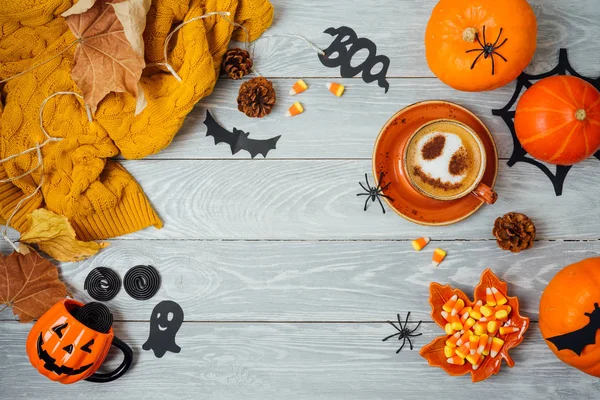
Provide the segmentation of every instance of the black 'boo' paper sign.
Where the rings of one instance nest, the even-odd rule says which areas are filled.
[[[558,65],[550,71],[542,74],[534,75],[523,73],[517,78],[517,83],[515,92],[509,102],[501,109],[493,109],[492,114],[501,117],[510,129],[513,141],[513,152],[507,164],[511,167],[518,162],[528,163],[537,167],[548,176],[554,187],[555,193],[558,196],[562,195],[564,182],[568,173],[572,166],[556,166],[556,170],[553,174],[548,166],[528,156],[526,151],[520,143],[516,135],[514,124],[515,110],[510,110],[515,106],[522,91],[528,89],[532,86],[534,81],[556,75],[570,75],[578,77],[587,81],[600,91],[600,77],[594,79],[585,77],[576,72],[570,64],[568,58],[567,49],[560,49]],[[600,150],[593,155],[600,160]]]
[[[387,73],[390,63],[390,59],[384,55],[377,55],[377,45],[369,39],[365,38],[359,38],[354,30],[346,26],[338,28],[331,27],[323,31],[333,36],[337,36],[328,48],[324,50],[325,55],[319,54],[319,58],[322,64],[329,68],[340,67],[341,78],[351,78],[362,72],[362,79],[367,83],[377,81],[379,86],[385,89],[386,94],[389,89],[389,83],[386,78]],[[368,57],[361,63],[355,67],[351,65],[351,60],[359,51],[364,49],[368,51]],[[381,70],[373,76],[372,71],[377,64],[381,64]]]

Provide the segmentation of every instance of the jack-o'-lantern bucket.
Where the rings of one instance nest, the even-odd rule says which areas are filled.
[[[28,336],[26,346],[29,359],[32,365],[43,375],[54,381],[66,384],[70,384],[84,379],[88,381],[101,383],[113,381],[127,372],[133,362],[133,352],[127,344],[115,337],[112,327],[112,315],[106,306],[99,303],[90,303],[86,305],[73,299],[64,299],[53,306],[35,323]],[[107,373],[96,373],[104,361],[112,345],[122,351],[124,358],[122,362],[114,371]]]

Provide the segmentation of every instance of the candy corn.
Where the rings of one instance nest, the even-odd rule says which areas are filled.
[[[469,339],[470,353],[472,355],[474,355],[477,351],[479,345],[480,337],[476,335],[471,335]]]
[[[509,313],[510,313],[512,309],[509,305],[497,305],[495,308],[496,312],[502,310],[506,310],[508,314]]]
[[[289,108],[286,114],[287,117],[290,117],[298,115],[304,112],[303,106],[302,106],[300,102],[296,102]]]
[[[487,331],[490,333],[496,333],[498,330],[500,326],[500,322],[498,321],[489,321],[487,325]]]
[[[460,357],[455,355],[455,356],[452,357],[447,359],[447,361],[449,364],[456,365],[464,365],[465,362],[463,358]]]
[[[479,321],[478,320],[474,326],[474,332],[475,334],[480,336],[487,332],[487,324],[483,322]]]
[[[458,299],[454,305],[452,309],[451,314],[452,316],[457,315],[459,311],[463,308],[465,304],[463,300],[462,299]]]
[[[450,316],[450,320],[451,326],[454,331],[458,331],[463,330],[464,327],[458,315],[452,315],[454,316]]]
[[[446,313],[451,313],[453,308],[456,303],[458,299],[458,297],[457,295],[453,295],[442,307],[444,311],[448,312]]]
[[[444,311],[442,311],[441,314],[444,319],[448,322],[451,322],[450,316],[448,312]]]
[[[507,299],[499,290],[494,287],[492,287],[491,290],[494,297],[497,305],[502,305],[506,304],[508,300]]]
[[[471,354],[466,357],[467,361],[474,367],[477,366],[478,368],[479,364],[480,359],[481,361],[482,355],[478,353],[477,353],[473,354]]]
[[[465,323],[469,318],[469,313],[464,313],[460,318],[461,323],[464,325]]]
[[[433,266],[436,267],[443,261],[447,253],[444,250],[437,248],[434,251],[432,261]]]
[[[505,310],[497,310],[495,314],[495,318],[500,321],[506,321],[508,318],[508,312]]]
[[[496,301],[492,291],[491,288],[486,288],[486,305],[492,306],[496,306]]]
[[[448,363],[454,365],[465,365],[465,360],[471,365],[473,370],[477,370],[482,364],[486,356],[494,357],[499,354],[504,344],[504,340],[496,336],[510,334],[518,332],[519,328],[511,325],[510,316],[512,310],[505,295],[496,288],[486,288],[486,295],[485,304],[480,300],[471,306],[466,306],[465,301],[454,294],[442,307],[441,315],[447,322],[444,329],[448,337],[445,344],[444,353]]]
[[[486,317],[489,317],[494,314],[494,310],[492,307],[485,305],[487,306],[482,306],[480,309],[481,313]]]
[[[412,241],[412,245],[415,251],[419,251],[423,249],[430,241],[430,238],[428,237],[422,237]]]
[[[464,330],[468,330],[472,328],[476,323],[475,319],[474,319],[470,317],[463,323],[463,328]]]
[[[452,329],[452,325],[449,321],[446,325],[445,323],[445,328],[444,328],[447,335],[451,335],[455,332],[453,328]]]
[[[495,316],[496,315],[492,315],[488,317],[482,316],[479,320],[480,322],[484,322],[495,321],[497,320]]]
[[[482,316],[480,309],[483,303],[480,299],[479,302],[478,300],[470,313],[470,316],[476,319],[480,319]]]
[[[457,341],[460,339],[461,335],[458,331],[451,336],[451,337],[446,340],[446,345],[450,347],[456,347],[457,345]]]
[[[465,358],[470,354],[470,349],[469,342],[465,343],[458,348],[456,350],[456,355],[464,359]]]
[[[335,96],[340,97],[341,97],[345,90],[345,86],[337,83],[329,82],[330,83],[326,83],[326,85],[330,92],[334,94]]]
[[[459,347],[466,343],[468,343],[469,339],[472,334],[470,331],[465,331],[456,343]]]
[[[504,343],[504,342],[501,338],[494,337],[492,340],[490,355],[491,357],[495,357],[500,351]]]
[[[502,335],[510,334],[511,333],[515,333],[519,331],[520,330],[518,327],[512,326],[504,326],[499,328],[499,333]]]
[[[299,94],[308,89],[308,87],[306,83],[301,79],[297,80],[290,90],[289,94],[293,96]]]
[[[493,337],[489,336],[486,345],[482,353],[482,354],[486,356],[490,354],[490,352],[493,340]]]
[[[482,354],[485,349],[486,346],[489,338],[487,334],[482,334],[479,338],[478,346],[477,349],[477,353],[478,353]]]
[[[456,352],[456,349],[452,347],[446,346],[444,348],[444,353],[447,358],[450,358],[454,356]]]

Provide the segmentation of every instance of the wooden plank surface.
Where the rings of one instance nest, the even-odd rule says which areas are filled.
[[[527,214],[535,221],[540,239],[600,239],[598,228],[600,222],[598,190],[600,183],[600,175],[595,173],[600,165],[599,160],[589,160],[573,167],[567,178],[563,195],[557,198],[549,181],[537,168],[522,163],[511,169],[501,162],[496,188],[500,198],[494,206],[484,206],[466,221],[447,227],[421,227],[404,220],[390,211],[384,215],[375,203],[364,213],[362,200],[355,195],[361,191],[358,181],[363,181],[365,172],[371,174],[371,160],[266,160],[213,161],[209,160],[129,161],[122,163],[137,179],[166,223],[162,231],[152,228],[130,235],[125,238],[164,239],[266,239],[271,240],[408,239],[428,235],[436,239],[491,239],[494,219],[510,211],[519,211]]]
[[[349,3],[345,0],[328,0],[326,4],[318,0],[299,2],[291,0],[273,1],[275,8],[275,22],[268,34],[273,35],[278,33],[302,35],[322,48],[327,48],[334,38],[322,32],[330,27],[348,26],[355,30],[358,36],[370,39],[377,45],[377,54],[384,54],[391,59],[388,77],[432,77],[424,56],[424,30],[436,0],[404,0]],[[555,67],[558,48],[568,48],[574,55],[574,65],[581,74],[598,74],[597,63],[597,38],[600,33],[600,9],[596,0],[563,1],[559,0],[530,0],[538,21],[538,33],[537,50],[532,63],[527,71],[531,73],[541,73]],[[255,48],[255,60],[260,72],[265,76],[278,77],[339,77],[339,69],[327,68],[321,64],[315,52],[296,39],[274,37],[257,42]],[[368,86],[375,92],[384,96],[384,90],[374,83]]]
[[[494,242],[434,241],[423,252],[415,252],[409,242],[388,241],[358,242],[265,242],[132,240],[112,242],[111,246],[92,259],[81,263],[70,263],[61,265],[62,275],[74,297],[86,302],[92,300],[83,289],[86,276],[94,267],[107,266],[115,270],[122,278],[133,265],[154,265],[162,276],[162,287],[155,300],[142,302],[132,299],[123,289],[115,299],[107,303],[119,320],[148,320],[155,304],[161,299],[171,299],[182,305],[188,321],[385,321],[401,310],[410,310],[415,318],[430,321],[429,282],[434,281],[460,288],[471,296],[483,270],[488,267],[509,283],[510,294],[519,297],[522,313],[537,321],[540,296],[547,283],[563,267],[584,258],[598,256],[600,251],[597,241],[584,242],[538,241],[533,249],[518,255],[500,250]],[[431,264],[431,252],[437,246],[449,252],[446,260],[436,269]],[[0,319],[13,319],[8,310],[0,314]]]
[[[417,350],[443,332],[436,324],[422,324],[419,330],[423,335],[414,339],[415,350],[404,350],[396,356],[398,341],[382,342],[382,338],[392,333],[393,328],[385,323],[357,324],[326,324],[184,323],[176,338],[183,351],[178,354],[168,353],[160,360],[151,353],[140,348],[148,336],[149,323],[145,322],[116,323],[116,334],[134,347],[136,363],[133,369],[121,379],[109,384],[80,383],[73,386],[52,385],[31,367],[23,350],[28,327],[14,323],[3,323],[0,327],[0,386],[7,399],[61,399],[75,396],[82,399],[170,399],[183,398],[224,400],[253,399],[342,399],[347,400],[382,399],[444,399],[456,397],[506,400],[523,399],[548,399],[565,400],[593,398],[600,388],[599,380],[567,367],[554,357],[541,338],[537,324],[532,324],[524,342],[510,353],[516,364],[512,369],[503,364],[499,374],[482,383],[471,384],[469,377],[449,377],[441,369],[429,367]]]
[[[324,85],[331,79],[309,78],[305,80],[311,88],[297,97],[287,94],[296,79],[273,79],[277,96],[277,102],[272,113],[263,119],[252,119],[237,111],[237,98],[240,82],[227,79],[220,80],[213,94],[199,103],[187,118],[183,128],[177,135],[169,148],[148,158],[151,159],[250,159],[250,154],[242,150],[233,156],[227,144],[214,145],[213,137],[206,137],[205,110],[209,110],[213,116],[222,126],[231,131],[234,127],[251,133],[251,138],[264,139],[281,135],[276,148],[268,154],[268,159],[340,159],[355,158],[370,159],[374,141],[387,120],[403,107],[416,102],[434,99],[452,101],[470,109],[483,120],[495,137],[500,157],[508,158],[513,150],[509,131],[502,119],[491,114],[491,109],[504,107],[514,93],[514,83],[494,92],[476,93],[458,92],[446,86],[436,79],[394,79],[387,95],[381,95],[363,82],[355,79],[335,79],[347,86],[342,98],[335,98]],[[300,101],[305,109],[305,114],[292,118],[285,117],[286,110],[296,101]],[[319,124],[319,129],[315,129],[315,123]]]
[[[333,38],[322,32],[329,27],[348,26],[377,44],[378,52],[390,57],[390,92],[357,78],[341,80],[338,68],[325,68],[312,51],[296,40],[272,36],[256,43],[254,60],[260,72],[273,80],[279,100],[272,114],[263,120],[248,119],[235,108],[239,82],[221,79],[212,95],[198,104],[169,148],[142,161],[123,161],[124,165],[138,180],[166,224],[163,230],[150,229],[112,241],[112,246],[86,262],[60,264],[61,275],[76,298],[89,300],[82,283],[92,267],[109,266],[122,275],[135,264],[156,265],[164,281],[161,290],[152,301],[138,302],[122,292],[108,305],[116,316],[115,332],[135,349],[136,365],[125,377],[109,385],[82,383],[70,387],[51,383],[31,369],[23,345],[31,324],[17,324],[8,309],[0,314],[0,400],[85,398],[90,399],[323,399],[443,399],[464,396],[480,399],[596,399],[600,382],[564,365],[550,353],[534,321],[523,344],[510,352],[518,365],[480,384],[470,385],[468,377],[454,378],[429,365],[417,354],[420,348],[442,332],[431,321],[427,300],[430,281],[448,283],[469,293],[487,266],[508,282],[510,292],[520,298],[523,312],[536,322],[541,291],[556,272],[569,263],[600,254],[598,160],[589,160],[571,169],[562,197],[556,197],[546,176],[529,165],[505,166],[513,148],[507,126],[489,110],[503,106],[513,93],[514,83],[490,93],[464,93],[451,90],[432,76],[424,58],[423,30],[436,0],[403,0],[368,2],[275,0],[275,22],[268,34],[301,34],[324,49]],[[391,212],[382,215],[375,204],[366,213],[355,195],[365,172],[370,174],[372,145],[382,125],[395,112],[408,104],[429,99],[452,100],[476,112],[494,133],[501,159],[497,189],[501,197],[495,206],[485,206],[465,222],[442,228],[425,228],[406,222]],[[567,47],[574,69],[588,76],[600,76],[598,45],[600,10],[597,0],[530,0],[539,21],[538,50],[527,72],[542,73],[556,66],[559,48]],[[187,318],[176,339],[183,351],[160,359],[140,349],[148,334],[148,320],[153,306],[162,298],[180,302]],[[276,149],[265,159],[252,160],[242,151],[233,157],[225,145],[215,146],[202,123],[207,108],[224,127],[242,129],[258,139],[282,135]],[[532,250],[516,255],[498,250],[490,232],[495,218],[509,211],[521,211],[535,219],[539,239]],[[383,321],[410,310],[414,319],[424,321],[413,350],[396,355],[397,341],[381,342],[392,328]],[[426,234],[434,239],[425,252],[414,253],[408,241]],[[344,97],[337,99],[325,90],[324,83],[334,80],[348,86]],[[299,76],[312,88],[294,99],[286,93]],[[430,265],[431,249],[446,248],[449,257],[436,269]],[[283,117],[288,106],[298,99],[307,111],[293,120]],[[110,355],[109,367],[119,361]],[[0,251],[8,252],[7,244],[0,244]]]

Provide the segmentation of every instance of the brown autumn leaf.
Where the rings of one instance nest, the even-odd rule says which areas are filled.
[[[59,261],[68,262],[74,262],[83,260],[96,254],[99,250],[108,246],[108,243],[84,242],[76,239],[76,233],[66,217],[42,208],[35,210],[28,216],[29,226],[27,230],[22,233],[19,241],[23,243],[36,244],[39,248],[42,251]]]
[[[7,256],[0,255],[0,303],[12,308],[13,314],[18,316],[20,321],[26,323],[38,318],[57,302],[67,296],[66,286],[59,280],[57,268],[50,262],[42,257],[31,248],[27,255],[20,254],[15,252]]]
[[[82,93],[86,104],[95,112],[100,101],[110,92],[128,92],[134,97],[138,97],[138,83],[145,65],[143,56],[132,47],[125,34],[124,28],[117,15],[111,1],[107,0],[97,0],[94,5],[84,12],[67,16],[66,21],[70,29],[79,42],[75,51],[74,64],[70,74]]]

